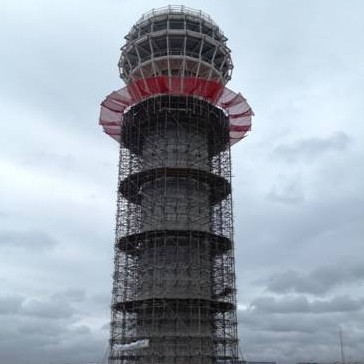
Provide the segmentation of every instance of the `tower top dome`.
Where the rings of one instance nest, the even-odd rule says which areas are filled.
[[[120,76],[127,84],[136,80],[162,76],[193,77],[216,81],[224,85],[230,80],[233,67],[229,49],[226,44],[227,38],[210,16],[202,11],[193,9],[183,6],[169,6],[158,9],[154,9],[146,13],[134,24],[129,32],[125,37],[126,43],[122,48],[121,58],[119,62]]]

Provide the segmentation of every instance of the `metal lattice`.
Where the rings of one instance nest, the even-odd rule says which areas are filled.
[[[234,261],[233,256],[230,169],[230,155],[227,118],[222,111],[204,101],[191,97],[158,96],[137,105],[128,112],[123,132],[124,137],[120,155],[119,192],[116,235],[114,285],[113,292],[111,348],[118,348],[111,351],[110,362],[115,363],[194,363],[198,364],[211,363],[222,360],[234,361],[238,358],[237,347]],[[149,338],[149,347],[140,349],[125,351],[118,350],[121,346]]]

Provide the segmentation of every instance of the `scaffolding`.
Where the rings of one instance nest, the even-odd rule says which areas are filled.
[[[238,353],[232,207],[230,146],[244,137],[249,128],[253,113],[243,97],[224,87],[231,76],[232,65],[226,37],[208,15],[185,7],[170,6],[147,13],[133,26],[126,38],[119,64],[122,78],[128,86],[109,95],[102,104],[100,122],[106,133],[120,142],[118,189],[109,364],[199,364],[232,363],[239,359]]]
[[[224,84],[230,79],[233,67],[229,49],[226,44],[227,39],[216,24],[205,13],[182,6],[171,6],[160,9],[154,10],[144,15],[132,28],[126,37],[127,42],[122,49],[121,57],[119,63],[121,78],[127,83],[131,80],[148,78],[157,75],[180,76],[184,77],[192,75],[199,78],[217,80]]]
[[[116,234],[111,348],[149,338],[149,347],[125,352],[116,349],[111,355],[114,363],[187,363],[205,364],[223,360],[234,361],[238,359],[237,340],[234,263],[233,257],[230,158],[228,120],[222,111],[205,101],[191,97],[155,96],[133,107],[125,116],[122,145],[120,156],[119,191]]]

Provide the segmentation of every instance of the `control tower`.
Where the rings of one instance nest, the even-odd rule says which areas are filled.
[[[198,364],[231,363],[238,360],[238,349],[231,190],[231,173],[230,146],[243,138],[250,129],[253,112],[242,95],[224,87],[231,77],[233,67],[226,37],[215,22],[205,13],[181,6],[170,6],[145,13],[132,27],[121,50],[120,75],[127,86],[108,95],[101,107],[100,123],[106,133],[120,143],[120,152],[112,306],[109,364]]]

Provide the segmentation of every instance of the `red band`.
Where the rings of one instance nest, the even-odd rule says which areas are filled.
[[[108,95],[101,105],[100,118],[99,122],[103,127],[105,133],[120,142],[120,137],[123,120],[123,115],[128,108],[150,97],[166,94],[180,96],[197,96],[207,101],[224,110],[229,117],[230,125],[230,143],[233,144],[242,139],[251,128],[251,119],[254,114],[252,110],[244,98],[240,93],[236,93],[226,88],[220,82],[192,77],[176,77],[160,76],[147,79],[138,80],[119,90]]]

